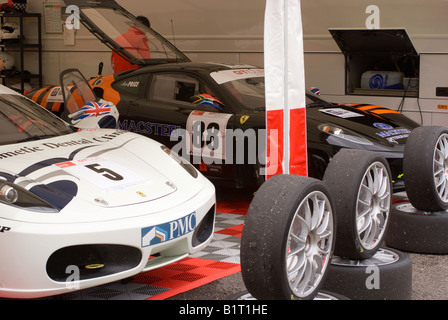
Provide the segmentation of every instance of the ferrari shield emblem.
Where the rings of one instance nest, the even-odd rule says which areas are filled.
[[[243,124],[248,120],[249,116],[242,116],[240,119],[240,123]]]

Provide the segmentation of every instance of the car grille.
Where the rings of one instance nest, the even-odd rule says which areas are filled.
[[[195,247],[203,243],[209,239],[213,232],[216,210],[215,205],[213,205],[204,217],[201,222],[197,227],[194,232],[192,242],[192,246]]]
[[[140,264],[142,257],[141,251],[137,248],[123,245],[103,244],[94,244],[90,245],[80,245],[65,247],[54,252],[49,258],[47,262],[46,269],[48,276],[55,281],[62,282],[82,280],[96,278],[128,270],[134,268]]]

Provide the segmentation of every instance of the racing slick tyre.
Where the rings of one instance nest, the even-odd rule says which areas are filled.
[[[324,290],[320,290],[313,300],[349,300],[348,298],[342,295],[330,292]],[[227,300],[257,300],[246,290],[245,290],[228,297]]]
[[[368,151],[349,149],[342,149],[331,160],[322,179],[328,187],[335,205],[337,230],[335,250],[334,254],[346,258],[356,260],[371,258],[382,244],[388,224],[390,209],[392,202],[392,185],[390,169],[386,160],[382,155]]]
[[[412,297],[412,262],[408,254],[391,248],[380,248],[372,258],[360,260],[354,260],[346,259],[334,256],[330,265],[328,276],[322,288],[324,290],[336,293],[345,296],[349,299],[354,300],[410,300]]]
[[[448,210],[448,128],[441,126],[422,126],[413,130],[406,142],[403,161],[403,168],[405,187],[409,200],[416,209],[426,211],[441,211]]]
[[[386,235],[385,242],[389,248],[390,247],[408,252],[426,254],[448,254],[448,212],[444,211],[432,212],[428,212],[416,209],[411,203],[398,203],[392,207],[389,227]]]
[[[326,276],[329,263],[332,257],[335,239],[335,226],[333,214],[333,205],[327,188],[323,182],[317,179],[294,175],[276,175],[265,182],[256,193],[248,210],[242,235],[240,252],[241,270],[244,283],[249,292],[258,300],[311,300],[316,296]]]

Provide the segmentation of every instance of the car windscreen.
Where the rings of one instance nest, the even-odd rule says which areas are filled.
[[[235,80],[228,82],[222,83],[221,86],[225,87],[239,102],[249,109],[256,109],[263,108],[265,103],[265,91],[264,78],[259,77],[257,78],[247,78],[243,79]]]
[[[262,69],[241,69],[237,70],[228,70],[215,72],[211,73],[211,77],[219,84],[223,87],[244,106],[249,109],[257,110],[261,110],[265,108],[265,80]],[[306,106],[326,106],[330,104],[318,96],[307,91],[306,98]]]
[[[37,140],[72,133],[73,129],[69,125],[40,106],[20,95],[6,94],[0,95],[0,145],[5,145],[28,141]]]
[[[333,106],[331,103],[321,98],[316,94],[309,92],[307,92],[306,97],[306,103],[307,107],[324,107]]]
[[[264,107],[265,88],[264,81],[264,70],[255,68],[239,68],[237,69],[227,69],[216,71],[210,73],[211,78],[244,106],[249,109],[259,109]]]
[[[125,11],[111,8],[89,8],[82,8],[82,22],[88,25],[89,29],[102,41],[118,53],[130,58],[134,64],[143,65],[153,64],[160,60],[179,61],[186,61],[190,60],[158,33]]]
[[[87,102],[97,101],[97,98],[87,81],[80,72],[79,70],[75,69],[67,69],[62,72],[60,76],[61,85],[64,89],[63,92],[64,98],[64,102],[67,107],[67,111],[70,113],[74,113],[84,106]]]

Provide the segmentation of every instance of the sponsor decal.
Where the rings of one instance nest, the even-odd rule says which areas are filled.
[[[126,81],[121,84],[122,87],[137,88],[140,86],[140,81]]]
[[[250,68],[246,68],[242,69],[237,69],[225,70],[214,72],[213,71],[210,75],[218,84],[222,84],[227,82],[254,77],[263,77],[264,75],[264,69]]]
[[[149,227],[141,228],[141,246],[145,247],[162,243],[179,238],[195,230],[196,224],[196,212],[195,212],[176,220],[158,225]]]
[[[389,142],[394,143],[399,143],[396,141],[400,139],[404,139],[408,138],[411,131],[407,129],[392,129],[394,130],[389,130],[376,133],[376,135],[388,140]]]
[[[383,123],[374,123],[373,126],[379,129],[390,130],[394,128],[391,125]]]
[[[35,146],[31,147],[25,146],[18,149],[12,149],[14,150],[0,152],[0,160],[15,157],[22,155],[33,153],[49,151],[47,150],[52,149],[56,149],[60,148],[71,147],[81,145],[88,145],[93,144],[99,142],[101,143],[110,141],[121,135],[127,133],[124,131],[114,131],[116,132],[109,133],[89,139],[84,138],[77,140],[63,140],[59,142],[45,143]],[[15,147],[12,144],[11,147]]]
[[[63,103],[64,101],[61,87],[59,86],[52,88],[48,96],[47,97],[47,102],[61,102]]]
[[[385,138],[400,135],[407,134],[407,135],[411,133],[411,131],[407,129],[395,129],[393,130],[389,130],[376,133],[376,135],[381,136],[379,137]]]
[[[405,139],[409,137],[409,135],[407,134],[403,135],[400,135],[387,138],[388,141],[392,143],[396,143],[398,144],[397,140],[401,139]]]
[[[327,108],[329,109],[324,109],[318,110],[323,113],[324,113],[341,118],[348,118],[359,117],[363,117],[364,115],[346,110],[341,108]]]
[[[4,226],[0,226],[0,233],[4,233],[11,230],[11,227]]]
[[[121,130],[129,131],[142,134],[151,135],[163,136],[170,137],[174,133],[181,127],[177,125],[164,124],[160,123],[140,121],[128,120],[127,119],[123,121],[119,121],[118,125]]]

